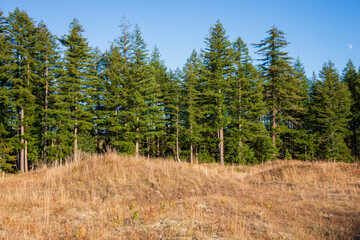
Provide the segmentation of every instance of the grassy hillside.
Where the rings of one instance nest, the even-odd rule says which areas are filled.
[[[8,176],[0,179],[0,239],[185,239],[352,239],[360,233],[360,166],[341,163],[308,163],[296,161],[276,161],[258,166],[246,167],[221,167],[217,164],[199,165],[179,164],[173,161],[140,159],[112,154],[107,155],[88,157],[80,163],[39,170],[30,173]]]

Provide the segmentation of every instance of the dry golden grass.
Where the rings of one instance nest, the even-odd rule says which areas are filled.
[[[360,166],[340,163],[307,163],[296,161],[276,161],[258,166],[246,167],[242,166],[222,167],[216,164],[193,165],[164,160],[149,160],[116,155],[112,154],[88,157],[79,164],[70,163],[64,166],[38,170],[30,173],[8,176],[0,180],[0,239],[171,239],[354,239],[360,232]]]

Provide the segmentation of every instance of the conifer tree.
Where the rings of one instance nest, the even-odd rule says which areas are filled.
[[[233,45],[234,63],[234,70],[232,86],[232,96],[230,104],[231,120],[228,130],[230,134],[229,138],[229,143],[227,148],[229,161],[236,163],[241,163],[246,164],[257,163],[259,155],[264,155],[260,160],[264,161],[268,160],[269,155],[268,152],[272,153],[272,148],[270,144],[264,144],[270,140],[268,135],[261,120],[264,114],[263,89],[262,85],[258,76],[258,72],[252,64],[252,61],[248,53],[248,48],[241,38],[238,38]]]
[[[104,55],[104,83],[105,95],[106,123],[106,136],[105,141],[107,145],[121,152],[131,154],[135,152],[135,145],[132,138],[131,128],[133,115],[132,110],[132,81],[131,68],[133,59],[132,50],[132,37],[130,31],[130,26],[124,18],[120,26],[121,34],[112,44],[109,51]]]
[[[182,131],[181,120],[182,103],[183,101],[181,88],[180,77],[180,70],[178,69],[174,72],[170,72],[168,81],[165,83],[164,102],[164,109],[165,117],[164,121],[166,134],[164,141],[165,141],[164,147],[167,148],[163,150],[167,154],[171,154],[176,160],[176,161],[180,162],[180,135]]]
[[[350,137],[350,144],[353,156],[357,162],[360,156],[360,136],[359,132],[360,120],[360,74],[356,72],[355,67],[353,63],[350,58],[347,64],[343,71],[343,75],[342,80],[347,86],[351,93],[352,103],[350,111],[351,111],[350,130],[352,131],[352,135]]]
[[[12,91],[13,85],[11,81],[11,70],[12,62],[14,61],[12,53],[12,49],[8,29],[9,31],[7,21],[5,17],[3,17],[3,12],[0,11],[0,80],[0,170],[7,171],[12,171],[16,168],[15,149],[15,143],[16,139],[15,134],[14,127],[16,127],[11,124],[11,120],[15,114],[15,109],[14,104],[11,100],[10,94]]]
[[[311,94],[311,103],[310,108],[312,119],[311,117],[313,131],[316,133],[317,150],[316,152],[317,158],[323,159],[327,159],[335,161],[339,160],[350,161],[352,160],[349,149],[346,145],[344,140],[349,134],[347,127],[349,121],[351,102],[351,94],[346,85],[340,81],[338,74],[333,63],[330,61],[324,64],[319,76],[321,80],[315,82]]]
[[[98,81],[94,81],[93,92],[92,91],[93,99],[93,108],[92,108],[94,119],[93,118],[94,130],[93,134],[96,140],[96,151],[102,153],[106,151],[105,136],[105,128],[104,119],[106,118],[105,111],[105,91],[103,81],[104,69],[103,65],[104,61],[104,55],[97,47],[92,49],[93,62],[91,65],[91,70]]]
[[[51,153],[52,151],[51,142],[55,124],[50,125],[51,119],[50,121],[51,115],[49,116],[50,94],[54,94],[55,78],[57,67],[56,65],[59,58],[58,51],[58,46],[55,40],[55,36],[51,34],[44,22],[40,22],[36,29],[37,38],[36,45],[36,72],[38,80],[37,82],[37,86],[34,90],[34,94],[36,97],[36,111],[38,115],[37,120],[37,125],[42,127],[41,131],[38,130],[40,142],[38,140],[39,149],[41,152],[41,158],[43,162],[51,162],[56,159],[56,155]]]
[[[93,116],[91,110],[93,108],[92,95],[94,84],[97,80],[96,76],[93,71],[93,60],[90,47],[88,45],[87,40],[83,36],[84,31],[78,20],[74,19],[70,26],[69,34],[62,37],[60,41],[66,49],[65,51],[63,75],[62,75],[59,83],[61,104],[59,106],[61,109],[63,115],[65,115],[65,125],[72,130],[72,134],[67,135],[73,140],[73,157],[75,162],[79,160],[79,146],[82,148],[91,148],[87,150],[94,149],[94,140],[91,135],[93,131],[94,127],[92,123]]]
[[[152,93],[156,100],[156,104],[152,108],[151,114],[152,124],[151,123],[152,129],[150,132],[150,143],[152,140],[154,145],[153,150],[156,150],[152,154],[159,158],[161,154],[162,156],[161,150],[163,150],[165,133],[164,114],[165,107],[164,104],[164,95],[166,91],[166,85],[169,78],[165,64],[160,55],[159,49],[155,46],[151,54],[150,59],[150,65],[152,68],[154,80],[155,80],[154,89],[152,89]]]
[[[122,63],[122,59],[119,48],[114,44],[112,44],[109,51],[105,53],[104,58],[104,74],[103,78],[104,94],[105,109],[104,114],[105,116],[103,121],[106,129],[105,142],[108,147],[115,147],[118,151],[121,144],[121,135],[123,127],[123,123],[120,117],[120,112],[122,108],[125,104],[125,97],[124,90],[122,82],[123,79],[119,69],[121,68]]]
[[[281,153],[282,157],[286,157],[288,150],[283,144],[288,139],[289,129],[293,129],[300,125],[293,114],[296,112],[301,111],[301,107],[298,104],[302,98],[298,88],[300,84],[299,80],[293,77],[292,70],[289,54],[281,49],[285,48],[288,44],[283,32],[274,26],[267,32],[269,36],[259,44],[254,44],[258,49],[257,54],[263,56],[261,67],[261,75],[264,80],[265,101],[268,109],[268,119],[265,121],[270,123],[270,130],[273,144]]]
[[[119,50],[121,63],[118,70],[121,77],[121,83],[123,99],[123,103],[120,107],[119,115],[122,128],[122,134],[120,141],[118,145],[120,151],[131,154],[134,153],[135,147],[130,135],[131,117],[132,113],[129,106],[131,98],[131,89],[130,85],[132,80],[131,72],[132,44],[132,35],[130,29],[130,25],[125,17],[122,20],[120,27],[121,35],[118,39],[116,39],[115,43]]]
[[[308,152],[310,139],[309,138],[307,129],[308,123],[308,110],[309,96],[310,84],[308,79],[307,79],[303,65],[299,58],[296,58],[294,64],[292,68],[292,79],[291,85],[293,85],[292,91],[294,95],[288,100],[293,101],[293,107],[288,108],[286,111],[287,115],[291,116],[288,126],[287,132],[284,136],[284,145],[286,146],[287,152],[290,156],[290,158],[302,159],[309,160]]]
[[[130,71],[132,78],[130,86],[130,111],[132,114],[132,123],[131,128],[132,138],[135,143],[135,155],[137,157],[144,152],[142,148],[146,145],[148,126],[151,124],[150,119],[151,117],[150,110],[157,100],[155,95],[152,93],[152,89],[154,89],[156,84],[152,72],[152,70],[148,63],[148,55],[145,42],[142,37],[140,29],[138,25],[136,25],[133,35],[131,48],[132,52],[132,63]]]
[[[232,52],[231,43],[226,35],[226,31],[218,20],[215,25],[210,28],[209,35],[205,40],[206,48],[202,51],[204,60],[203,83],[203,103],[204,115],[207,121],[208,133],[208,139],[217,139],[217,141],[219,152],[218,156],[220,160],[221,165],[224,165],[224,132],[230,121],[228,114],[228,104],[231,82],[231,75],[233,71],[232,65]],[[215,150],[211,147],[213,152]]]
[[[195,148],[197,149],[202,139],[201,130],[201,122],[199,122],[201,118],[201,110],[199,102],[201,97],[200,92],[201,71],[202,67],[201,59],[195,50],[193,50],[185,65],[182,70],[183,90],[183,96],[184,111],[183,115],[184,121],[184,127],[186,142],[190,143],[189,144],[189,153],[190,163],[193,164],[196,153],[194,153]]]
[[[35,26],[33,21],[26,12],[21,11],[17,8],[11,13],[9,13],[8,21],[9,27],[9,34],[13,49],[13,58],[16,60],[12,63],[11,70],[11,81],[13,85],[9,93],[13,102],[13,112],[17,115],[14,119],[19,136],[19,144],[15,147],[19,150],[18,159],[18,169],[24,172],[28,171],[28,153],[31,153],[30,157],[33,161],[37,154],[37,150],[33,144],[38,139],[30,133],[38,126],[34,126],[34,117],[35,97],[33,92],[36,87],[36,80],[34,70],[35,61],[34,60],[35,44],[36,40],[35,36]]]

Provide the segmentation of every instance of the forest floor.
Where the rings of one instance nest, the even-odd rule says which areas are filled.
[[[151,160],[122,156],[112,154],[83,157],[84,161],[51,168],[44,168],[28,173],[6,176],[0,179],[0,239],[199,239],[355,239],[360,233],[360,165],[343,163],[287,161],[275,161],[256,166],[232,166],[222,167],[217,164],[201,164],[193,165],[158,159]]]

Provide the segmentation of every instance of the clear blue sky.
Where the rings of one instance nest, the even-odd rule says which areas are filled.
[[[276,25],[287,34],[287,39],[291,44],[286,48],[292,58],[299,56],[304,64],[308,77],[314,72],[318,73],[325,61],[332,60],[341,74],[348,59],[352,59],[358,69],[360,62],[360,0],[308,0],[296,1],[256,0],[248,1],[224,0],[220,1],[206,0],[172,0],[164,1],[154,0],[150,1],[130,0],[101,0],[97,1],[69,0],[56,1],[46,0],[1,0],[0,8],[6,15],[17,7],[27,11],[30,16],[37,21],[44,20],[53,34],[60,36],[67,33],[69,24],[74,17],[78,18],[85,29],[85,35],[88,39],[91,46],[97,46],[103,51],[107,49],[113,39],[120,35],[119,26],[124,15],[133,26],[137,23],[140,27],[144,38],[150,50],[157,45],[166,64],[169,68],[174,69],[183,65],[193,49],[199,50],[204,47],[204,39],[208,34],[209,28],[219,19],[223,24],[231,41],[240,36],[247,43],[258,43],[266,37],[265,33],[272,25]],[[249,46],[251,57],[256,58],[255,49]]]

